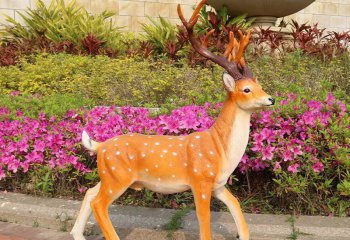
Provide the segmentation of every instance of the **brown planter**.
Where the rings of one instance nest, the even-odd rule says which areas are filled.
[[[250,17],[256,17],[259,25],[273,25],[274,19],[281,17],[287,16],[297,12],[305,8],[316,0],[247,0],[243,1],[235,0],[207,0],[208,4],[212,6],[216,9],[219,9],[225,6],[227,7],[230,15],[235,16],[239,15],[246,14]]]

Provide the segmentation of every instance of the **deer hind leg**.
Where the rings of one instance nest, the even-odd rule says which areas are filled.
[[[234,219],[237,226],[239,237],[240,240],[249,240],[249,230],[245,220],[239,203],[237,199],[231,194],[229,190],[228,190],[224,187],[221,188],[214,191],[214,196],[223,202],[228,208],[230,212]]]
[[[210,240],[211,238],[210,221],[210,207],[212,188],[212,184],[207,182],[203,183],[199,183],[195,184],[192,188],[193,193],[196,207],[196,211],[200,229],[200,239],[203,240]]]
[[[74,240],[85,240],[85,238],[83,235],[84,229],[87,222],[91,214],[92,210],[90,205],[92,200],[95,198],[99,191],[101,183],[100,182],[94,187],[89,189],[86,193],[78,216],[72,229],[70,233],[73,236]]]
[[[106,240],[120,240],[110,220],[108,213],[108,207],[112,202],[123,194],[132,183],[130,180],[121,181],[117,181],[109,182],[106,184],[102,181],[101,187],[95,199],[92,201],[91,206],[95,217],[101,229]]]

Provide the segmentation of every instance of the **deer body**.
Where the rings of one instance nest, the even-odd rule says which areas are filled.
[[[209,51],[206,47],[214,30],[209,31],[207,35],[201,43],[195,36],[193,28],[197,21],[199,11],[207,0],[201,0],[188,23],[184,18],[179,5],[178,14],[188,33],[189,40],[196,51],[205,57],[224,67],[226,71],[223,75],[223,82],[228,94],[221,112],[214,125],[207,131],[193,133],[187,136],[148,136],[137,134],[118,136],[101,143],[93,142],[85,131],[82,138],[84,146],[90,150],[97,152],[98,172],[101,181],[95,187],[88,190],[75,224],[71,232],[75,240],[84,240],[83,232],[86,223],[92,211],[104,235],[107,240],[120,240],[108,216],[108,206],[129,188],[137,189],[146,188],[161,193],[176,193],[191,189],[193,193],[200,230],[200,240],[210,240],[210,201],[213,196],[224,202],[230,211],[236,223],[240,240],[249,240],[249,232],[238,201],[225,187],[227,180],[237,166],[243,155],[247,145],[249,136],[250,120],[252,112],[261,108],[274,105],[274,99],[264,92],[250,70],[245,64],[243,56],[244,51],[249,42],[250,32],[246,35],[239,31],[240,42],[237,41],[232,32],[229,33],[229,42],[223,57]]]
[[[213,190],[225,185],[229,177],[237,166],[244,153],[249,137],[250,112],[246,112],[237,108],[231,100],[226,100],[221,115],[211,129],[201,132],[194,133],[187,136],[150,136],[138,134],[131,134],[119,136],[108,140],[102,143],[96,143],[92,145],[88,144],[89,139],[85,139],[85,146],[93,151],[97,151],[98,155],[98,171],[102,182],[107,181],[106,185],[112,185],[113,181],[122,175],[128,175],[132,183],[130,187],[135,189],[139,189],[143,187],[153,191],[166,194],[182,192],[191,188],[191,182],[201,179],[213,183]],[[113,189],[109,190],[113,195]]]

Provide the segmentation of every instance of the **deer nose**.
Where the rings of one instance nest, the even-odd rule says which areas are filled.
[[[271,102],[271,105],[274,105],[275,103],[275,99],[271,97],[267,99]]]

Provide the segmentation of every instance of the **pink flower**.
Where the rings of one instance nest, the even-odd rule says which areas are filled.
[[[11,172],[16,173],[20,164],[20,161],[16,159],[13,157],[13,158],[9,163],[7,167],[8,171],[13,171]]]
[[[290,172],[294,173],[298,172],[298,167],[299,169],[300,165],[299,163],[295,163],[295,164],[288,166],[287,170]]]
[[[281,100],[280,103],[280,105],[284,106],[282,105],[288,105],[289,103],[289,101],[287,100]]]
[[[276,171],[280,169],[281,169],[281,167],[280,162],[276,162],[274,165],[274,166],[273,170]]]
[[[4,177],[5,179],[6,174],[5,176],[5,173],[1,167],[0,165],[0,179],[1,181]]]
[[[295,156],[302,155],[303,153],[301,150],[301,146],[294,146],[296,147],[292,147],[291,150],[291,151],[294,155]]]
[[[196,130],[198,129],[198,123],[197,119],[193,116],[189,116],[180,122],[181,126],[181,128],[187,129],[191,129]]]
[[[9,94],[12,96],[17,96],[21,93],[18,91],[13,91]]]
[[[262,156],[263,154],[262,160],[272,160],[274,154],[273,153],[274,149],[275,151],[275,147],[268,146],[262,149]]]
[[[332,93],[328,93],[326,100],[326,104],[329,106],[332,106],[334,104],[336,99],[335,98],[333,94]]]
[[[81,193],[87,192],[86,191],[88,188],[85,186],[80,186],[82,187],[78,188],[78,191]]]
[[[291,151],[287,150],[283,152],[282,155],[283,161],[287,162],[285,161],[290,161],[294,159],[293,157],[293,153]]]
[[[324,170],[324,166],[322,162],[319,161],[315,163],[312,168],[313,168],[313,171],[319,173],[319,172],[323,172]]]
[[[18,145],[19,149],[19,151],[23,152],[27,152],[28,150],[29,145],[28,144],[27,140],[23,139],[19,141],[17,145]]]
[[[46,146],[45,142],[44,142],[40,140],[36,140],[34,146],[34,150],[40,152],[44,152],[45,150],[45,146]]]
[[[261,132],[259,133],[261,134],[263,139],[265,140],[270,138],[270,137],[274,135],[272,131],[273,130],[271,130],[267,128],[263,128]]]

